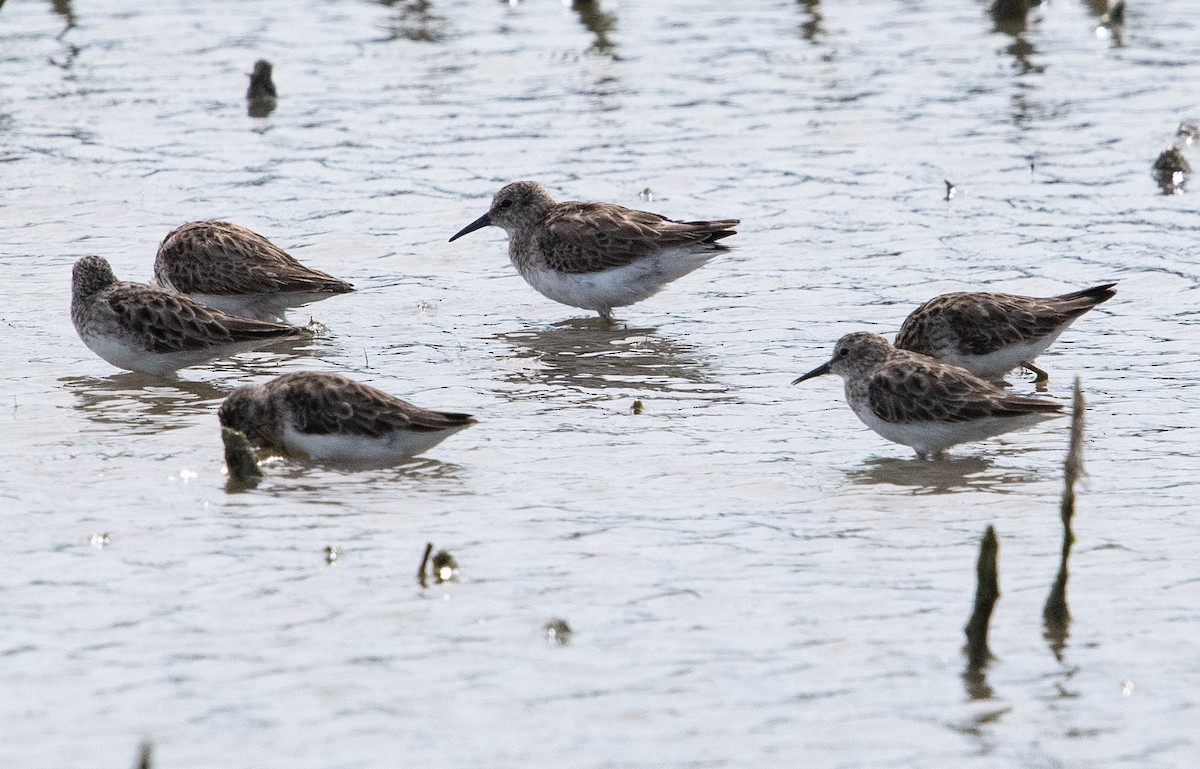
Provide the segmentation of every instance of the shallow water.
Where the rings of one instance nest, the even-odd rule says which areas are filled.
[[[0,12],[0,276],[11,291],[0,313],[0,408],[8,426],[0,452],[7,567],[0,577],[0,764],[27,767],[126,766],[149,738],[159,766],[712,766],[969,767],[1196,766],[1199,608],[1194,507],[1200,437],[1195,193],[1162,195],[1149,171],[1181,120],[1200,117],[1200,20],[1189,0],[1133,5],[1120,41],[1097,29],[1104,2],[1044,2],[1023,31],[997,29],[982,2],[607,2],[577,8],[540,1],[107,3],[11,1]],[[936,293],[970,287],[1047,295],[1118,279],[1118,297],[1081,319],[1040,362],[1061,400],[1079,373],[1089,400],[1086,486],[1079,503],[1069,597],[1074,623],[1059,655],[1042,635],[1041,606],[1058,565],[1058,497],[1067,420],[956,450],[946,463],[920,463],[858,424],[832,377],[788,387],[850,329],[892,333],[909,309]],[[163,380],[115,371],[81,345],[67,315],[70,264],[85,253],[105,255],[124,278],[148,280],[157,241],[180,222],[232,218],[360,289],[303,310],[330,328],[315,343],[240,356]],[[448,245],[446,238],[484,211],[494,190],[514,178],[538,178],[562,198],[607,200],[683,218],[740,217],[739,249],[624,312],[613,329],[534,294],[506,263],[503,234],[493,228]],[[215,407],[232,387],[304,368],[344,372],[425,406],[476,413],[481,422],[403,468],[363,472],[275,461],[256,491],[227,492]],[[963,676],[962,627],[970,611],[978,538],[990,522],[999,532],[1001,590],[985,681]],[[259,56],[273,60],[280,104],[267,119],[246,116],[246,74]],[[413,575],[427,540],[457,555],[461,581],[421,590]],[[560,617],[576,631],[566,647],[547,644],[542,626]]]

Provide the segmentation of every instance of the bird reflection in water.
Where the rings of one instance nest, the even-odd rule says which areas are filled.
[[[1036,52],[1036,48],[1024,37],[1029,27],[1029,11],[1040,4],[1040,0],[995,0],[989,10],[996,30],[1011,37],[1012,41],[1005,51],[1015,59],[1021,74],[1040,73],[1045,68],[1032,63],[1031,58]]]
[[[800,28],[802,37],[810,43],[817,42],[817,38],[821,37],[824,31],[822,25],[823,19],[820,9],[820,0],[798,0],[799,5],[803,7],[807,17],[802,23]]]
[[[229,391],[207,382],[167,378],[134,372],[127,372],[108,377],[65,377],[58,380],[79,399],[78,408],[92,421],[102,424],[117,424],[130,427],[134,434],[148,434],[184,427],[194,423],[197,414],[213,409],[214,431],[216,422],[215,408]]]
[[[379,0],[382,5],[396,10],[388,25],[389,29],[388,40],[406,40],[416,42],[439,42],[445,39],[448,27],[448,20],[432,13],[433,4],[428,0]]]
[[[410,491],[437,496],[464,494],[462,480],[468,473],[462,465],[425,456],[415,457],[400,463],[342,462],[318,462],[299,457],[285,456],[276,452],[266,451],[259,454],[265,477],[259,488],[268,492],[280,485],[286,486],[289,497],[297,502],[340,508],[344,503],[330,499],[329,492],[331,480],[344,492],[346,498],[352,498],[352,488],[372,489],[384,483],[391,493]],[[357,515],[362,512],[353,505],[347,505],[340,515]],[[330,512],[334,517],[340,513]]]
[[[707,362],[696,347],[658,335],[656,328],[615,327],[599,318],[580,318],[561,322],[544,329],[532,329],[500,333],[494,337],[513,347],[516,361],[527,364],[505,377],[510,382],[537,382],[569,385],[586,389],[633,388],[660,391],[694,390],[707,384]]]
[[[135,428],[136,435],[193,425],[197,411],[204,413],[208,405],[215,408],[226,395],[246,378],[279,372],[276,367],[285,360],[320,356],[331,348],[326,338],[318,337],[289,340],[272,345],[269,349],[211,362],[203,370],[221,375],[222,383],[185,378],[190,369],[184,369],[174,375],[162,376],[126,371],[103,377],[91,376],[63,377],[58,380],[81,399],[78,407],[93,421],[105,424],[123,424]],[[308,327],[324,329],[311,320]]]
[[[593,51],[616,60],[620,59],[615,53],[615,46],[607,35],[616,28],[617,18],[614,13],[604,11],[601,7],[599,0],[572,0],[572,9],[577,12],[582,23],[594,35],[594,41],[589,51]]]
[[[846,475],[851,482],[862,485],[887,485],[910,489],[914,495],[955,493],[979,490],[1003,491],[1007,487],[1039,480],[1037,476],[1014,469],[998,469],[993,458],[979,456],[948,457],[934,462],[912,458],[875,458],[865,461],[862,466],[846,469]]]

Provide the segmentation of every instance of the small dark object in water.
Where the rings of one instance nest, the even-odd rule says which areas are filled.
[[[110,544],[110,537],[108,532],[100,532],[90,536],[89,542],[91,546],[97,549],[102,549]]]
[[[139,757],[135,769],[151,769],[152,763],[152,743],[148,741],[143,741],[139,748]]]
[[[956,187],[953,183],[948,180],[943,180],[946,187],[946,191],[945,195],[944,200],[948,202],[948,201],[952,200],[956,192]]]
[[[1187,175],[1191,173],[1192,169],[1179,146],[1174,146],[1163,151],[1156,160],[1153,166],[1153,176],[1165,194],[1176,194],[1180,192],[1186,182]]]
[[[993,526],[989,525],[981,539],[979,556],[977,562],[977,589],[973,612],[964,630],[967,638],[968,668],[978,669],[985,665],[991,656],[987,642],[988,627],[995,602],[1000,596],[998,585],[997,564],[998,543]]]
[[[1040,0],[995,0],[988,11],[997,25],[1024,25],[1030,9],[1040,4]]]
[[[246,96],[248,103],[248,114],[252,117],[266,117],[275,109],[277,101],[277,91],[272,79],[273,65],[265,59],[261,59],[255,62],[253,71],[249,73],[250,83]]]
[[[1181,122],[1177,130],[1175,146],[1179,148],[1188,146],[1200,138],[1200,124],[1187,122]]]
[[[1066,598],[1066,589],[1068,578],[1068,559],[1075,540],[1072,527],[1075,505],[1075,485],[1083,470],[1083,440],[1085,403],[1081,387],[1080,379],[1076,377],[1074,386],[1070,440],[1064,466],[1064,487],[1060,508],[1064,532],[1059,571],[1043,611],[1043,615],[1047,637],[1061,644],[1065,639],[1070,616]]]
[[[568,644],[573,633],[572,630],[566,621],[558,618],[554,618],[546,623],[543,628],[546,634],[547,643],[553,646],[564,646]]]
[[[440,550],[433,557],[431,563],[431,570],[435,583],[440,584],[444,582],[457,579],[458,565],[456,560],[448,551]]]
[[[241,485],[251,487],[256,485],[261,479],[263,474],[253,450],[245,434],[238,430],[223,427],[221,433],[225,451],[225,459],[231,481]]]
[[[342,554],[342,549],[336,546],[326,546],[324,551],[326,563],[332,565]]]
[[[639,399],[635,399],[631,407],[631,413],[635,415],[639,415],[643,413],[644,409],[644,403]]]
[[[1159,155],[1154,164],[1153,168],[1155,172],[1171,174],[1178,172],[1189,173],[1193,170],[1179,147],[1172,147],[1165,150]]]

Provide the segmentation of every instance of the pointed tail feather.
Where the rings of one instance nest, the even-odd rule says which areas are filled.
[[[1077,302],[1081,306],[1089,308],[1104,302],[1113,297],[1116,293],[1115,288],[1116,282],[1096,286],[1086,289],[1061,295],[1055,298],[1064,302]]]

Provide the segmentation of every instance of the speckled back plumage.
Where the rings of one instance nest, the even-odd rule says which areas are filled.
[[[229,315],[201,304],[183,295],[152,285],[117,280],[106,260],[95,255],[79,259],[73,270],[71,315],[74,325],[86,345],[117,366],[158,373],[244,349],[249,349],[283,339],[305,338],[312,335],[307,329]],[[139,351],[147,353],[145,368],[120,362],[102,352],[115,344],[126,350],[128,355],[138,357]],[[168,365],[166,356],[181,354],[176,366]]]
[[[282,446],[284,429],[288,424],[299,433],[319,435],[337,434],[379,439],[398,430],[433,432],[457,429],[473,424],[476,420],[468,414],[440,412],[424,409],[340,374],[304,371],[284,375],[265,384],[240,388],[229,396],[220,409],[219,416],[223,426],[241,430],[254,440],[274,446]]]
[[[1013,394],[956,366],[945,364],[925,355],[895,348],[882,336],[861,331],[843,336],[835,348],[830,371],[844,377],[847,398],[853,406],[866,404],[879,419],[896,424],[927,422],[963,422],[992,417],[1008,417],[1034,413],[1051,413],[1061,411],[1061,403]]]
[[[896,337],[895,347],[938,357],[949,355],[987,355],[1008,346],[1055,336],[1082,314],[1115,295],[1114,284],[1110,283],[1081,291],[1045,298],[978,292],[958,292],[941,295],[926,302],[907,317]]]
[[[686,222],[674,221],[658,214],[630,209],[616,204],[571,201],[556,203],[542,185],[532,181],[518,181],[506,185],[494,197],[488,213],[491,224],[503,228],[510,236],[509,255],[515,266],[523,272],[530,268],[544,268],[566,273],[591,273],[623,267],[658,252],[684,248],[715,253],[731,250],[715,241],[735,234],[736,219]]]
[[[662,216],[609,203],[581,203],[572,201],[554,206],[546,216],[544,228],[533,236],[531,254],[540,254],[545,267],[562,272],[597,272],[625,266],[656,252],[666,249],[710,246],[713,254],[730,249],[715,242],[736,233],[729,228],[738,223],[736,219],[698,222],[676,222]]]
[[[306,267],[261,235],[235,224],[219,221],[197,221],[183,225],[168,233],[159,247],[154,266],[154,277],[157,284],[188,294],[233,295],[286,293],[325,294],[333,295],[353,291],[352,285],[319,271]]]
[[[170,352],[201,349],[244,341],[302,338],[311,335],[302,328],[232,316],[205,306],[185,296],[152,285],[115,280],[106,286],[85,296],[79,290],[73,291],[72,316],[77,325],[89,322],[101,323],[115,331],[121,331],[141,339],[146,350],[154,352]],[[80,262],[101,259],[97,257],[85,257]]]
[[[494,197],[488,212],[451,237],[451,241],[488,225],[502,227],[509,236],[509,259],[524,279],[541,294],[561,303],[598,312],[602,318],[611,319],[611,309],[632,304],[654,295],[665,285],[699,268],[714,255],[731,249],[717,241],[735,234],[736,219],[683,222],[609,203],[556,202],[540,184],[532,181],[517,181],[504,186]]]
[[[879,418],[892,423],[931,422],[964,422],[993,417],[1009,417],[1032,413],[1052,413],[1061,411],[1061,404],[1052,401],[1013,394],[977,377],[958,367],[948,365],[918,354],[897,350],[887,361],[874,368],[865,383],[868,405]]]

